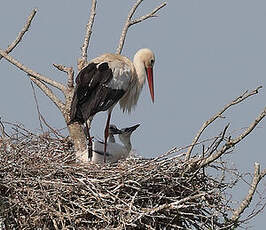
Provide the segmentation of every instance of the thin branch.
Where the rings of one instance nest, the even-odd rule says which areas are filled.
[[[232,140],[228,143],[229,145],[233,144],[234,145],[238,143],[248,135],[257,125],[266,115],[266,106],[263,111],[261,113],[255,120],[246,130],[246,131],[242,133],[239,137]]]
[[[211,151],[209,153],[210,156],[216,149],[217,151],[217,149],[222,142],[225,138],[225,135],[227,130],[229,126],[229,124],[227,124],[224,129],[220,136],[221,136],[217,142],[215,140],[214,146],[211,145],[210,147]]]
[[[261,172],[260,174],[260,167],[259,163],[255,163],[255,170],[253,180],[251,184],[250,188],[247,195],[244,200],[243,200],[239,206],[233,213],[231,220],[232,222],[236,222],[240,217],[241,215],[244,211],[249,205],[251,201],[256,190],[258,184],[265,174],[265,169],[262,174]]]
[[[9,137],[9,135],[5,132],[5,128],[1,120],[1,116],[0,119],[0,130],[3,138]]]
[[[57,68],[57,69],[66,73],[67,73],[68,77],[68,79],[67,84],[68,88],[73,88],[74,86],[74,72],[72,67],[67,67],[63,65],[55,64],[52,65]]]
[[[94,21],[94,20],[96,13],[96,5],[97,1],[96,0],[92,0],[92,3],[90,13],[90,17],[88,22],[86,26],[86,33],[84,39],[83,45],[81,49],[82,53],[81,54],[82,59],[88,60],[87,59],[87,52],[90,39],[92,33],[92,29]]]
[[[96,13],[96,8],[97,0],[92,0],[90,12],[90,17],[86,26],[86,31],[83,44],[81,48],[81,57],[78,61],[78,69],[81,70],[84,66],[87,61],[87,57],[88,47],[90,39],[92,33],[92,29],[94,21],[94,20]]]
[[[22,39],[24,35],[28,30],[35,15],[37,11],[37,9],[34,9],[31,13],[27,19],[26,23],[20,32],[17,37],[8,47],[5,51],[7,54],[11,52],[18,44]],[[0,61],[3,57],[2,54],[1,56],[0,54]]]
[[[159,6],[153,10],[153,11],[148,14],[138,18],[139,19],[133,19],[135,20],[131,21],[131,25],[133,25],[141,22],[152,17],[156,17],[157,16],[156,13],[162,8],[166,5],[166,2],[163,3]]]
[[[43,132],[44,132],[43,125],[42,127],[41,115],[38,102],[35,89],[33,84],[31,80],[30,84],[31,82],[32,91],[33,89],[33,94],[37,110],[38,116],[40,127],[42,131]]]
[[[133,6],[130,11],[121,34],[120,38],[116,52],[117,54],[121,54],[124,44],[127,32],[130,26],[141,22],[149,18],[157,16],[155,14],[162,8],[166,5],[166,2],[163,3],[154,9],[153,11],[146,15],[138,18],[139,19],[132,20],[132,18],[138,7],[143,1],[144,0],[138,0]]]
[[[60,133],[55,130],[57,129],[55,129],[50,125],[48,123],[44,118],[42,114],[40,114],[40,117],[44,124],[50,129],[52,133],[54,133],[55,136],[59,137],[64,138],[64,136],[60,134]]]
[[[265,169],[260,173],[260,177],[263,178],[266,174],[266,169]]]
[[[149,215],[159,211],[164,210],[178,209],[182,208],[182,206],[180,206],[186,202],[200,198],[206,195],[208,193],[204,192],[203,192],[198,194],[186,197],[180,200],[173,202],[169,204],[167,203],[161,205],[157,207],[152,209],[145,213],[145,215],[149,214]]]
[[[30,79],[43,91],[46,95],[47,96],[50,98],[59,109],[62,113],[63,115],[65,112],[65,104],[57,97],[56,96],[52,91],[51,89],[47,87],[44,83],[35,78],[31,76],[30,75]]]
[[[236,138],[228,140],[223,147],[219,151],[212,155],[211,155],[200,162],[200,167],[206,166],[205,165],[209,164],[217,159],[227,151],[227,150],[232,148],[249,134],[252,132],[252,131],[257,125],[266,115],[266,106],[264,109],[250,126],[241,134]]]
[[[14,58],[9,55],[4,51],[1,48],[0,51],[0,55],[1,55],[8,61],[12,64],[16,66],[16,67],[20,69],[32,77],[33,77],[37,80],[39,80],[43,81],[52,86],[57,88],[63,92],[65,95],[66,89],[66,87],[62,84],[45,76],[40,74],[25,66]]]
[[[50,126],[46,120],[44,118],[40,111],[38,102],[36,92],[33,84],[31,80],[32,91],[33,90],[34,99],[36,104],[38,115],[39,120],[40,124],[40,127],[43,133],[44,133],[44,131],[43,127],[42,122],[50,129],[52,133],[54,133],[55,136],[63,138],[65,136],[63,136],[57,132],[54,128]]]
[[[242,95],[238,97],[234,100],[226,105],[225,105],[223,109],[211,117],[209,120],[205,121],[195,137],[191,145],[186,154],[186,160],[188,160],[194,147],[195,143],[197,143],[198,140],[205,129],[213,122],[223,114],[226,110],[232,106],[237,104],[243,101],[249,97],[258,93],[259,89],[263,87],[261,85],[254,90],[250,92],[247,91],[242,94]]]

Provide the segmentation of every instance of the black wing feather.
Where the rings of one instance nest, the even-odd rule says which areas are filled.
[[[77,121],[83,123],[91,116],[95,115],[98,111],[105,111],[115,104],[124,95],[125,91],[118,89],[113,89],[108,87],[108,84],[111,80],[113,76],[112,74],[112,70],[109,68],[108,63],[102,63],[97,68],[97,63],[91,63],[80,71],[76,79],[76,85],[72,102],[71,106],[70,117],[71,122]]]

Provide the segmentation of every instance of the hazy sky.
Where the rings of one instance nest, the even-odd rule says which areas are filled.
[[[135,111],[129,115],[123,114],[118,105],[112,116],[112,122],[120,128],[140,123],[141,125],[132,136],[133,148],[142,155],[148,157],[164,153],[172,147],[190,144],[202,123],[233,99],[248,89],[253,89],[260,85],[264,87],[258,95],[235,107],[225,114],[226,119],[218,120],[212,128],[208,129],[204,137],[210,137],[220,132],[229,121],[231,132],[248,126],[265,107],[266,73],[266,0],[260,0],[202,0],[178,1],[172,0],[158,13],[159,17],[154,18],[130,28],[122,54],[132,58],[139,48],[147,47],[153,50],[156,56],[154,72],[155,88],[155,103],[152,105],[147,85],[143,89],[138,105]],[[54,1],[42,1],[30,0],[24,1],[2,0],[0,10],[0,46],[3,50],[13,41],[25,23],[26,19],[33,8],[39,9],[31,27],[19,45],[11,54],[26,65],[39,72],[64,83],[66,79],[65,74],[55,69],[53,63],[76,67],[77,59],[80,55],[80,48],[82,43],[90,7],[90,1],[72,1],[68,0]],[[30,83],[26,75],[2,59],[0,66],[0,115],[4,121],[20,122],[30,129],[39,131],[39,123]],[[125,0],[98,0],[97,13],[88,55],[89,59],[106,52],[114,52],[117,46],[121,31],[129,10],[135,1]],[[262,168],[266,168],[265,144],[266,130],[264,120],[235,150],[231,158],[237,167],[244,171],[253,172],[254,162],[260,162]],[[66,127],[59,110],[39,91],[38,98],[41,112],[49,124],[56,128]],[[92,135],[102,137],[107,113],[99,113],[92,124]],[[161,3],[161,1],[146,0],[137,11],[137,17],[145,14]],[[266,215],[264,213],[251,223],[254,229],[263,229]],[[245,184],[235,198],[241,200],[248,188]],[[265,179],[259,187],[261,192],[265,191]]]

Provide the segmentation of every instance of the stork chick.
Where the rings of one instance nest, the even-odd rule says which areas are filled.
[[[140,124],[137,124],[137,125],[119,130],[118,128],[113,125],[110,126],[109,131],[109,137],[108,142],[106,148],[106,158],[107,162],[114,163],[121,159],[124,159],[128,157],[131,150],[132,149],[131,138],[132,133],[138,128]],[[98,141],[94,141],[92,147],[92,162],[95,163],[103,163],[104,161],[104,157],[105,153],[104,148],[104,142]],[[122,145],[118,143],[112,142],[110,142],[115,140],[113,135],[117,135],[115,134],[119,134],[119,138],[122,143]]]

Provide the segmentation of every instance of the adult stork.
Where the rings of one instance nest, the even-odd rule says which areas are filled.
[[[70,116],[71,122],[78,122],[87,125],[87,120],[92,118],[97,112],[109,110],[104,134],[104,152],[106,152],[106,147],[112,110],[119,100],[121,110],[129,112],[136,106],[140,93],[147,77],[152,102],[154,102],[153,66],[155,61],[155,57],[153,53],[150,49],[144,48],[137,51],[132,62],[129,58],[118,54],[104,54],[90,61],[88,65],[80,71],[76,78],[76,84],[70,112]],[[89,138],[90,147],[92,143],[89,134],[88,126],[87,128],[87,134]],[[89,156],[90,158],[92,153],[89,149]]]
[[[104,150],[104,142],[98,141],[93,141],[92,150],[92,160],[90,160],[94,163],[100,163],[104,162],[104,155],[106,155],[106,158],[107,162],[114,163],[121,159],[124,159],[128,157],[131,150],[132,149],[131,138],[132,133],[138,128],[140,124],[138,124],[133,126],[121,129],[122,130],[118,129],[115,125],[110,125],[109,130],[109,134],[106,152]],[[122,144],[116,143],[113,135],[116,135],[119,134],[119,138]]]

